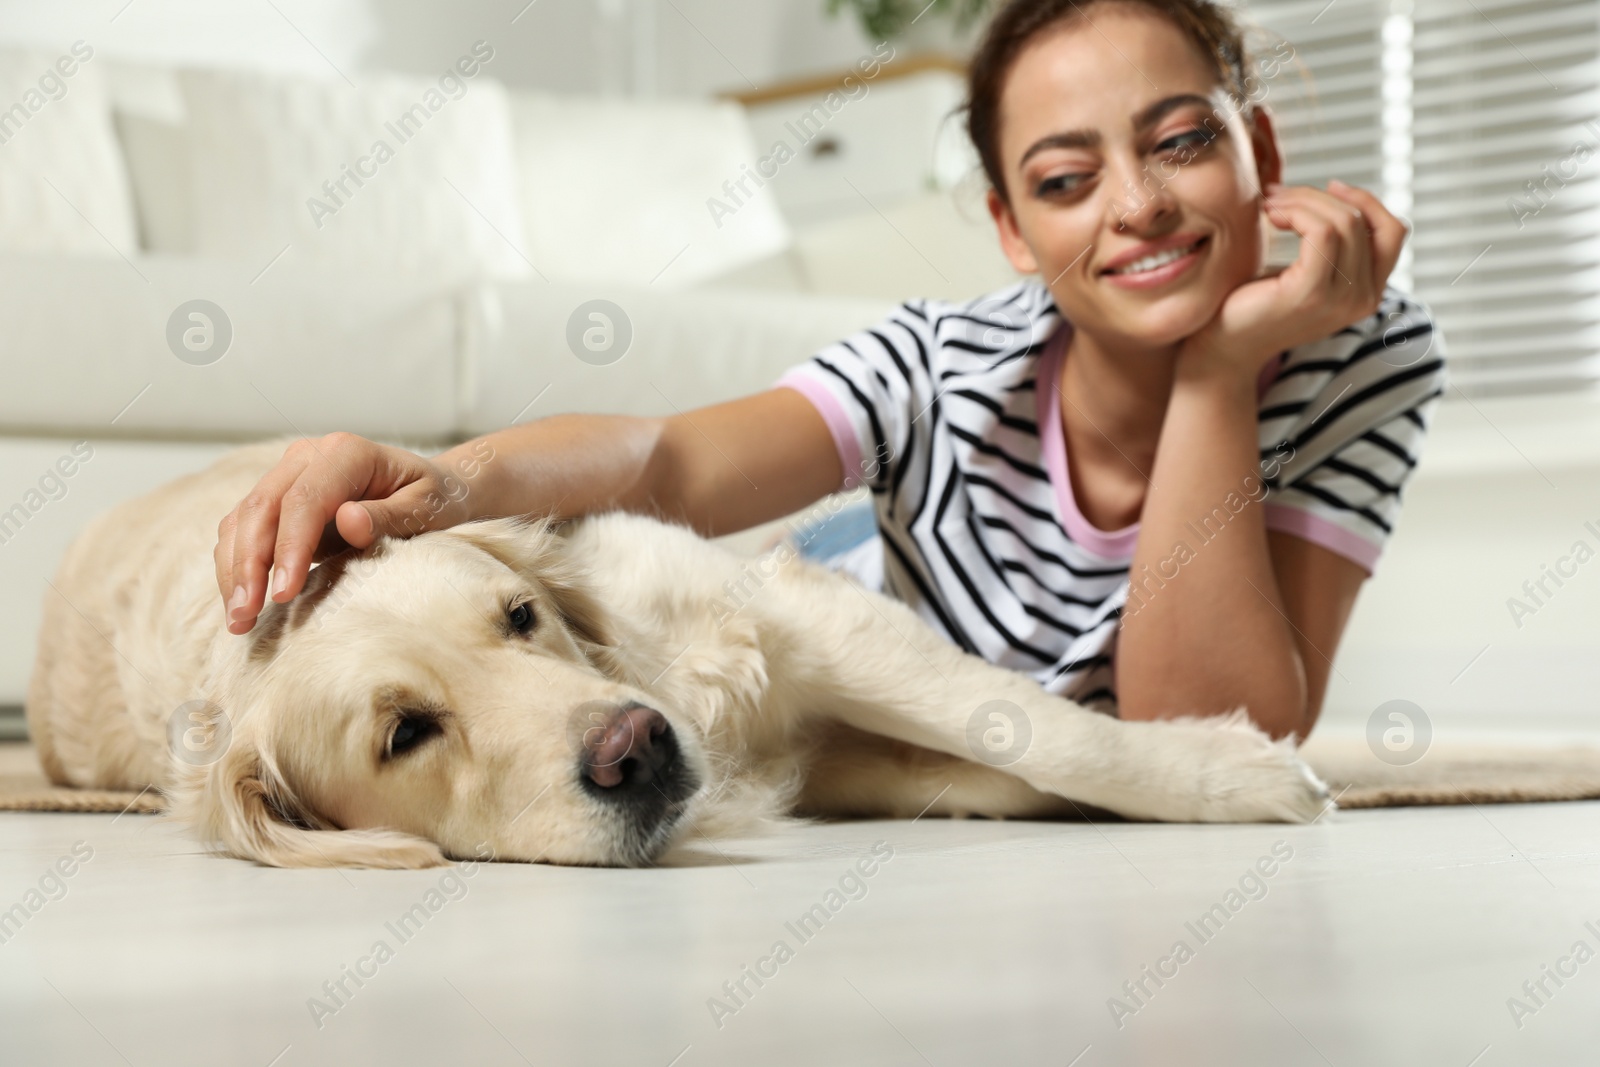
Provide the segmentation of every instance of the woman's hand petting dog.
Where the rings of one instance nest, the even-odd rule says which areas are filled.
[[[347,547],[365,548],[380,536],[404,537],[465,522],[466,483],[444,467],[404,449],[382,445],[349,433],[333,433],[317,439],[301,438],[288,446],[281,460],[220,523],[214,555],[217,582],[225,605],[229,633],[249,633],[269,596],[277,602],[289,601],[301,591],[312,563]]]

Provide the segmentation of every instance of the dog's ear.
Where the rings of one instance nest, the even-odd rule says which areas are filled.
[[[549,594],[566,623],[592,658],[617,645],[604,610],[592,592],[589,576],[570,558],[556,522],[549,519],[532,520],[512,518],[477,521],[452,528],[448,533],[462,538],[543,587]]]
[[[340,830],[313,813],[293,795],[272,761],[251,743],[237,739],[212,766],[188,769],[174,792],[174,814],[192,826],[204,840],[237,857],[276,867],[357,867],[411,869],[437,866],[447,862],[435,843],[403,832],[383,830]]]
[[[538,572],[537,579],[548,592],[561,615],[592,659],[599,653],[613,649],[617,644],[604,610],[591,591],[587,575],[568,561],[562,561],[544,567]]]

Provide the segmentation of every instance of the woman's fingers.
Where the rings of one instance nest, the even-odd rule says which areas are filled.
[[[1312,203],[1315,208],[1327,211],[1339,228],[1344,240],[1347,259],[1340,264],[1350,284],[1343,301],[1346,307],[1354,308],[1356,317],[1370,314],[1381,296],[1382,284],[1376,280],[1372,229],[1361,207],[1322,190],[1310,189]]]
[[[376,524],[369,509],[357,502],[348,501],[337,508],[334,518],[334,531],[345,544],[359,548],[364,548],[371,544],[378,536]]]
[[[1381,293],[1381,285],[1375,282],[1371,235],[1362,210],[1328,193],[1306,187],[1280,188],[1267,203],[1291,210],[1295,229],[1316,253],[1328,261],[1330,277],[1322,295],[1332,308],[1340,308],[1353,321],[1369,313]]]
[[[1362,211],[1371,230],[1374,253],[1374,273],[1381,291],[1397,263],[1409,233],[1408,225],[1388,210],[1379,198],[1367,190],[1334,180],[1329,182],[1328,193],[1357,207]]]
[[[1368,216],[1368,205],[1357,199],[1339,195],[1353,188],[1335,180],[1329,182],[1329,192],[1305,186],[1302,193],[1308,206],[1315,210],[1326,212],[1339,228],[1350,256],[1348,264],[1341,260],[1340,267],[1358,292],[1350,294],[1361,314],[1368,313],[1379,301],[1388,272],[1379,270],[1375,228]]]
[[[1298,233],[1302,241],[1297,258],[1279,277],[1280,284],[1292,295],[1297,303],[1309,301],[1318,293],[1326,291],[1335,277],[1335,260],[1340,251],[1337,231],[1323,214],[1311,210],[1304,203],[1282,191],[1269,195],[1264,205],[1268,220],[1275,226]]]
[[[358,438],[332,435],[317,443],[309,443],[313,449],[298,478],[283,494],[272,553],[271,584],[267,595],[277,602],[286,602],[300,592],[325,531],[343,503],[364,498],[368,491],[377,446]]]
[[[1365,218],[1359,210],[1323,191],[1308,187],[1295,187],[1285,191],[1285,196],[1325,220],[1337,236],[1338,249],[1329,253],[1337,269],[1339,280],[1349,286],[1358,286],[1370,278],[1371,244]]]
[[[248,633],[268,599],[285,603],[302,591],[312,563],[343,546],[365,547],[381,535],[406,536],[430,527],[445,509],[447,484],[426,461],[403,450],[385,447],[351,434],[335,433],[316,440],[302,439],[291,443],[281,460],[219,525],[214,561],[231,633]]]
[[[225,617],[229,614],[230,606],[229,602],[234,590],[233,569],[233,549],[238,513],[236,509],[228,513],[218,525],[218,538],[213,555],[216,579],[224,604]]]
[[[305,464],[301,453],[292,448],[224,520],[219,528],[219,541],[215,559],[231,633],[243,633],[248,631],[262,608],[266,594],[268,569],[271,565],[282,496],[299,476]]]

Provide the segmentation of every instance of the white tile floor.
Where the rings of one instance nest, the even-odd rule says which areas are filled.
[[[94,853],[0,948],[0,1062],[7,1065],[598,1064],[693,1067],[700,1064],[1395,1065],[1579,1064],[1600,1062],[1600,959],[1560,963],[1580,940],[1600,951],[1600,803],[1336,813],[1313,827],[1197,827],[924,821],[816,826],[685,855],[686,865],[633,872],[485,864],[459,880],[445,872],[277,871],[201,855],[159,818],[0,814],[0,910],[18,902],[77,841]],[[850,897],[827,895],[878,840],[894,851]],[[1237,896],[1227,896],[1273,847],[1293,855]],[[339,1005],[322,990],[350,967],[370,973]],[[1532,1002],[1521,987],[1556,965],[1573,974]],[[790,926],[817,903],[838,909],[803,941]],[[791,951],[759,986],[744,976],[783,941]],[[1217,903],[1238,909],[1202,937],[1190,926]],[[421,902],[426,922],[396,931],[399,916]],[[1506,1002],[1515,995],[1538,1009],[1516,1024]],[[728,997],[722,984],[742,979],[749,996]],[[1129,998],[1122,983],[1142,980],[1148,993]],[[1193,955],[1160,963],[1183,940]],[[1169,972],[1158,988],[1145,965]],[[1132,1011],[1113,1020],[1111,997]],[[729,1009],[713,1020],[711,997]]]

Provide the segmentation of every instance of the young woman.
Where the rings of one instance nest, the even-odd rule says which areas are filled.
[[[1332,181],[1327,190],[1279,185],[1282,163],[1271,119],[1256,101],[1240,31],[1225,8],[1205,0],[1015,0],[997,13],[971,67],[968,126],[992,187],[988,201],[1003,248],[1017,270],[1041,277],[964,305],[910,301],[879,326],[831,346],[760,394],[667,419],[562,415],[497,432],[430,459],[342,434],[300,443],[220,525],[216,572],[233,633],[248,632],[265,600],[294,597],[318,548],[413,532],[495,514],[578,515],[614,507],[655,513],[715,536],[785,516],[845,486],[870,486],[881,543],[881,585],[970,652],[1030,674],[1048,689],[1129,719],[1220,713],[1241,705],[1272,735],[1305,737],[1318,717],[1333,657],[1358,592],[1391,530],[1445,369],[1426,309],[1386,286],[1407,231],[1370,193]],[[1262,268],[1270,226],[1300,234],[1299,258],[1278,274]],[[465,495],[453,477],[492,448],[495,460],[478,468]]]

